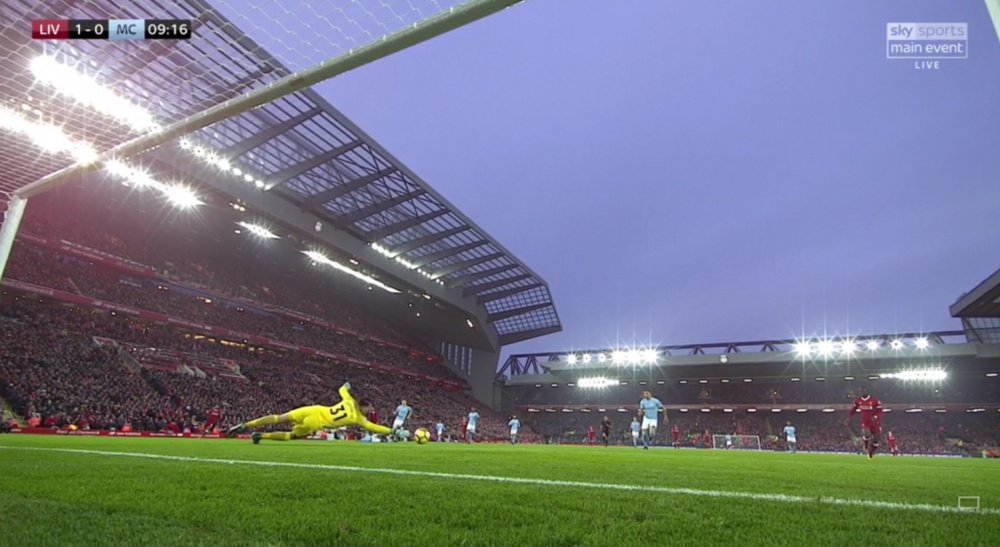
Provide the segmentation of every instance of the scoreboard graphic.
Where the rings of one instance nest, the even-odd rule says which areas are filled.
[[[32,39],[41,40],[186,40],[191,38],[192,28],[192,20],[164,19],[101,20],[89,19],[85,20],[32,20]]]

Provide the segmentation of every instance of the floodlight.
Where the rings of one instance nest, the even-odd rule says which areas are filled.
[[[655,363],[658,359],[658,353],[656,349],[646,349],[641,351],[642,362],[649,364]]]
[[[567,354],[566,359],[567,363],[571,365],[575,365],[578,361],[578,357],[574,354]]]
[[[627,359],[630,364],[637,364],[641,362],[642,356],[642,352],[637,349],[631,349],[627,351],[628,355],[628,359]]]
[[[277,239],[280,237],[271,231],[266,227],[248,222],[241,221],[236,223],[237,224],[245,229],[252,234],[262,239]]]
[[[820,356],[825,358],[830,356],[834,353],[835,347],[834,343],[831,340],[825,339],[818,342],[816,346],[817,352]]]
[[[320,253],[315,251],[304,251],[302,252],[316,263],[326,265],[362,281],[369,285],[370,290],[372,285],[378,287],[392,294],[399,294],[401,291],[384,283],[373,277],[353,269],[327,257]]]
[[[591,355],[589,354],[583,354],[582,358],[582,362],[585,364],[589,364],[591,361]]]
[[[903,343],[901,340],[897,339],[893,339],[890,343],[890,347],[894,350],[899,350],[903,348]]]
[[[812,351],[812,345],[807,341],[796,342],[793,346],[793,348],[798,357],[807,358],[811,355]]]
[[[605,353],[598,353],[597,356],[597,362],[600,363],[604,363],[607,361],[607,357]]]
[[[915,347],[921,350],[927,350],[930,345],[928,339],[924,337],[919,337],[914,341]]]
[[[613,363],[617,365],[624,364],[627,359],[627,355],[625,351],[619,350],[614,350],[611,357]]]
[[[858,347],[856,342],[852,339],[846,339],[841,342],[839,348],[841,353],[845,356],[852,356],[857,351]]]
[[[883,374],[881,377],[898,379],[906,381],[941,381],[947,379],[947,371],[936,369],[934,370],[917,370],[903,371],[895,373]]]
[[[869,340],[865,343],[866,347],[869,351],[876,351],[879,349],[880,345],[878,340],[872,339],[873,340]]]
[[[164,186],[162,189],[164,196],[169,202],[181,208],[186,209],[194,207],[203,203],[198,197],[196,193],[188,187],[183,185],[178,184],[176,185]]]
[[[589,378],[579,378],[576,383],[579,388],[605,388],[611,386],[618,385],[618,380],[611,379],[603,377],[593,377]]]

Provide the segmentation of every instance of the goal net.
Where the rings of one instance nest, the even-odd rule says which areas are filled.
[[[713,436],[713,448],[718,449],[760,450],[761,450],[761,443],[759,435],[740,435],[718,434]]]

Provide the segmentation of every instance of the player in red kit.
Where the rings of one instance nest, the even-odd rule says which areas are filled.
[[[889,448],[892,455],[896,456],[900,454],[897,443],[897,438],[891,430],[887,434],[887,444]]]
[[[595,429],[594,429],[593,425],[589,425],[591,426],[588,426],[587,434],[588,442],[589,445],[593,445],[595,441],[596,435]]]
[[[208,413],[205,421],[202,426],[202,437],[209,433],[211,433],[220,421],[221,415],[217,407],[213,407]]]
[[[672,438],[672,442],[674,449],[679,448],[680,444],[680,437],[681,433],[677,424],[674,424],[671,430]]]
[[[712,443],[712,437],[708,430],[705,430],[702,437],[702,444],[703,448],[710,448]]]
[[[879,446],[881,431],[881,418],[883,410],[882,403],[877,399],[870,395],[867,388],[863,387],[861,390],[861,396],[854,401],[854,404],[848,416],[845,420],[845,425],[849,424],[851,417],[856,413],[860,411],[861,416],[862,434],[865,449],[870,460]]]

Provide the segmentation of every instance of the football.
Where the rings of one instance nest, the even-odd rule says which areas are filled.
[[[418,428],[414,434],[414,440],[419,444],[425,444],[429,442],[430,438],[430,434],[428,430],[424,428]]]

